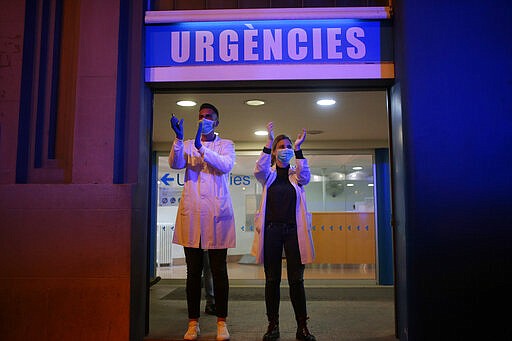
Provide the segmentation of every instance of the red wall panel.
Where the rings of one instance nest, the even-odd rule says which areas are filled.
[[[76,106],[71,114],[75,119],[67,129],[74,138],[67,140],[72,151],[72,175],[68,184],[15,184],[19,108],[25,7],[23,1],[0,0],[0,52],[0,62],[9,66],[0,68],[0,302],[0,339],[12,340],[128,340],[130,336],[131,245],[133,185],[112,185],[116,105],[117,55],[120,2],[97,0],[72,2],[78,7],[79,27],[74,37],[80,42],[76,57],[76,89],[71,81],[70,98]]]

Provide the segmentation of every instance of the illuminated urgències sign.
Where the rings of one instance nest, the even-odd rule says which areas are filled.
[[[388,41],[390,33],[390,26],[386,21],[337,19],[338,20],[287,20],[212,22],[195,22],[146,26],[146,66],[156,67],[161,66],[248,64],[332,63],[375,63],[392,60],[390,44],[382,44],[383,39]]]
[[[146,25],[145,80],[151,82],[209,81],[238,80],[370,79],[394,78],[391,24],[389,20],[383,19],[302,19],[300,20],[261,20],[159,23]]]

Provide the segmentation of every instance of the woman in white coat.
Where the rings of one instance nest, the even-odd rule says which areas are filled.
[[[307,210],[304,186],[308,184],[310,179],[310,172],[307,160],[302,153],[301,146],[306,137],[306,129],[299,134],[293,145],[290,138],[285,135],[279,135],[274,140],[273,123],[269,122],[267,126],[268,140],[256,164],[254,174],[256,178],[263,186],[261,205],[255,220],[256,231],[252,251],[258,263],[263,263],[265,272],[265,294],[266,312],[269,323],[267,331],[263,337],[263,341],[271,341],[279,339],[279,317],[280,289],[283,247],[285,252],[290,296],[297,323],[296,337],[298,340],[315,341],[315,337],[309,332],[306,321],[308,320],[303,276],[306,263],[311,263],[314,258],[314,247],[310,228],[311,217]],[[290,161],[295,155],[295,166],[291,166]]]

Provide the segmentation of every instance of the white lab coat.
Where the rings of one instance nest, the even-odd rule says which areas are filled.
[[[307,159],[296,159],[296,166],[291,166],[289,170],[289,179],[296,192],[296,217],[298,241],[302,264],[312,263],[315,257],[314,245],[311,230],[311,214],[307,211],[306,198],[304,186],[308,184],[310,179],[310,172]],[[267,189],[275,180],[277,176],[277,172],[275,166],[271,167],[271,155],[266,153],[262,152],[256,163],[254,174],[256,178],[263,186],[261,202],[259,209],[256,213],[254,225],[255,227],[255,233],[251,252],[256,258],[256,263],[263,263],[264,259],[264,233]]]
[[[175,139],[172,146],[169,157],[169,164],[172,169],[185,169],[185,182],[177,213],[173,243],[188,247],[199,248],[200,242],[203,249],[217,249],[234,248],[236,244],[235,226],[233,208],[229,190],[229,177],[235,161],[235,151],[233,142],[216,136],[214,141],[202,141],[203,146],[199,151],[195,148],[193,140],[184,141]]]

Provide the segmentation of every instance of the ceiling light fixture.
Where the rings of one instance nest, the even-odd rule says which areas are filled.
[[[307,130],[307,134],[314,135],[322,134],[323,132],[322,130],[318,130],[310,129],[312,130]]]
[[[330,106],[335,104],[336,102],[335,100],[331,99],[319,99],[321,100],[317,100],[316,104],[322,106]]]
[[[245,101],[245,104],[251,106],[260,106],[265,104],[266,103],[262,100],[256,99],[251,99],[253,100],[249,100]]]
[[[360,166],[356,166],[351,168],[354,170],[361,170],[364,168]]]
[[[254,134],[258,136],[267,136],[268,134],[268,132],[263,130],[257,130],[259,131],[255,131]]]
[[[189,100],[181,100],[175,103],[179,106],[186,107],[192,107],[196,105],[197,103],[195,101]]]

